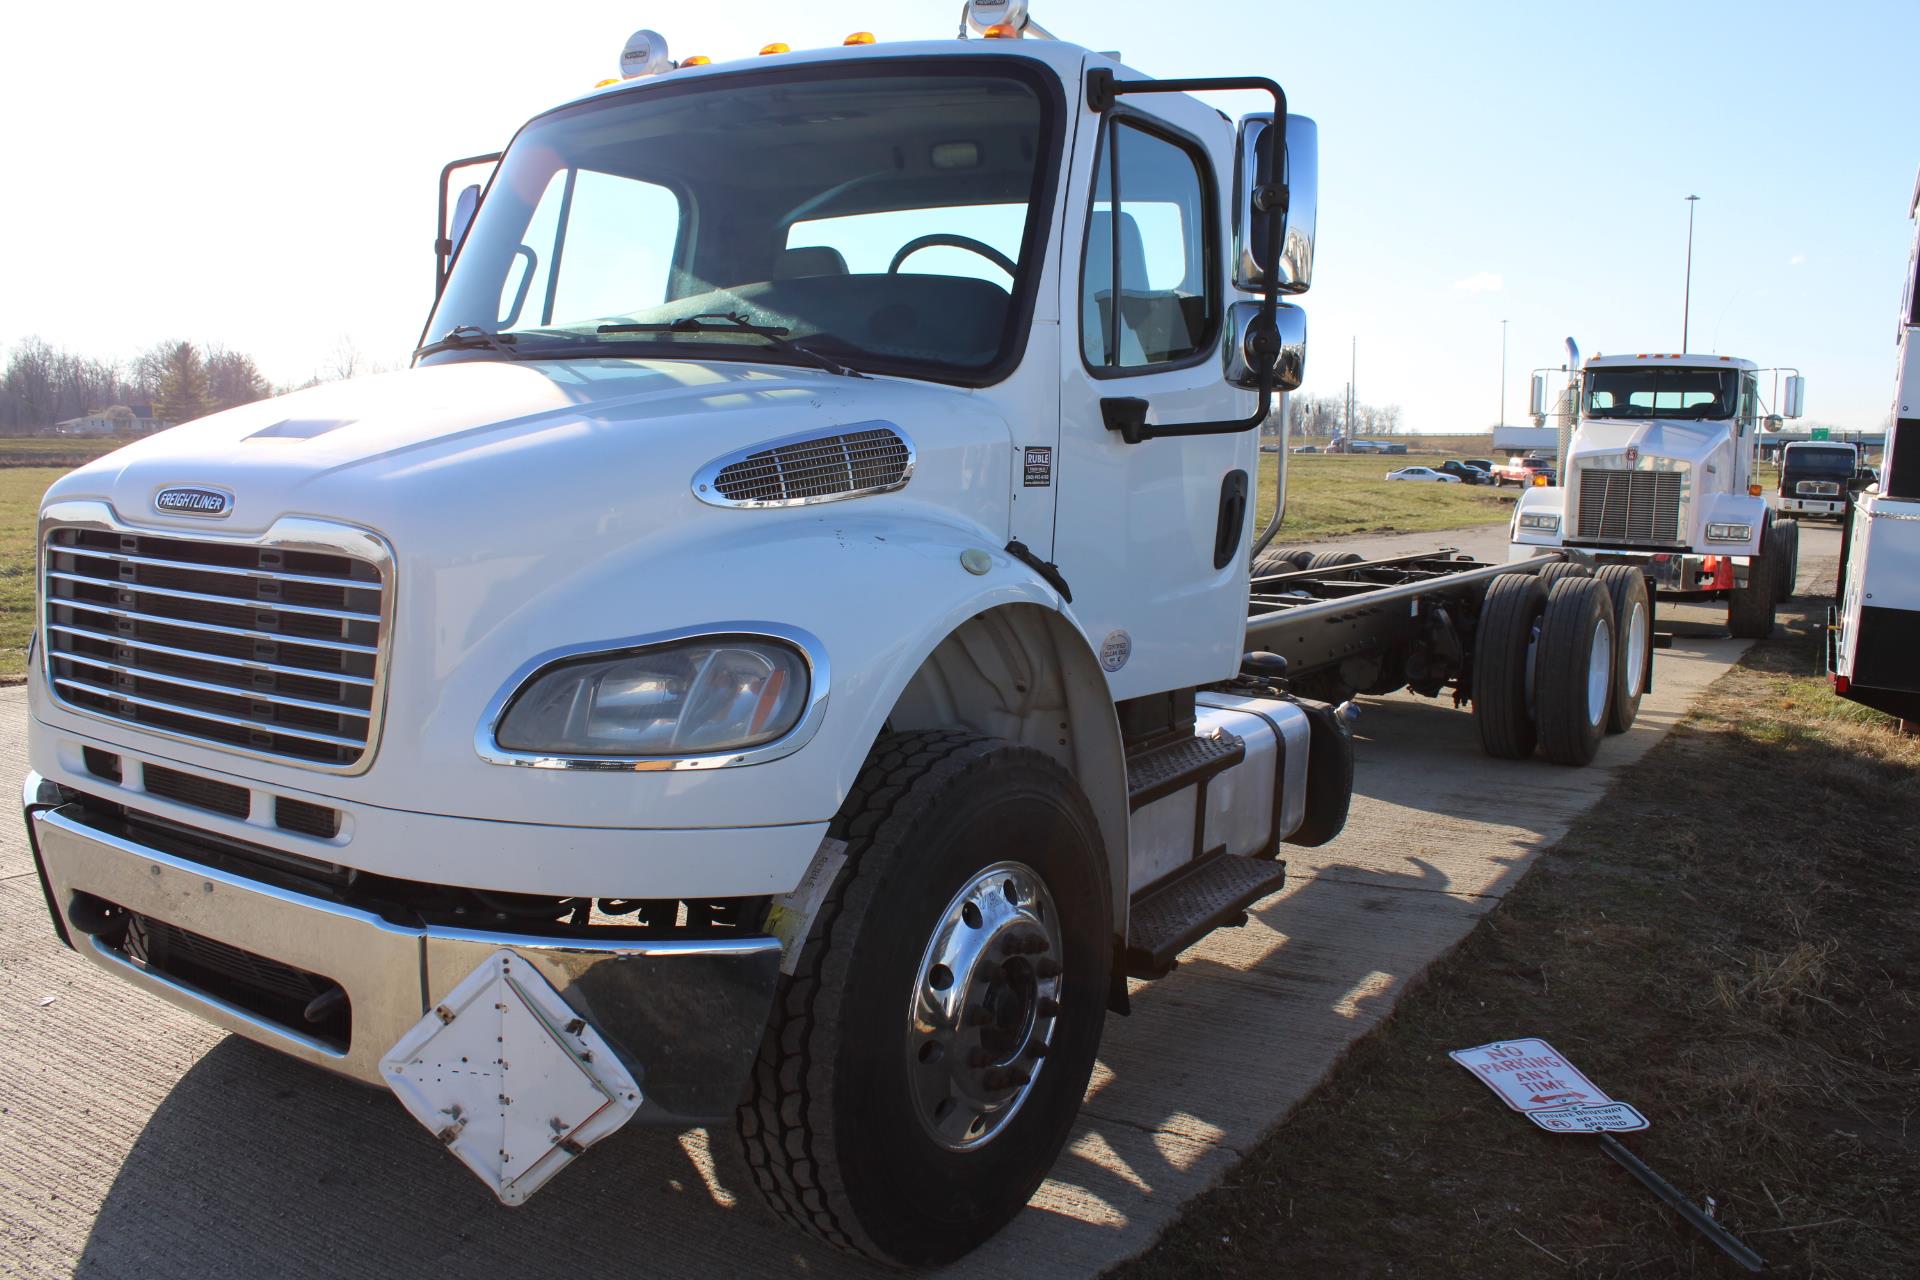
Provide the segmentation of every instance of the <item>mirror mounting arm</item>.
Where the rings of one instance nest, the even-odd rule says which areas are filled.
[[[1274,101],[1274,124],[1265,131],[1268,174],[1284,175],[1287,100],[1282,86],[1268,77],[1229,77],[1158,80],[1119,80],[1110,68],[1096,68],[1088,73],[1086,91],[1089,110],[1104,115],[1122,95],[1145,94],[1251,91],[1269,93]],[[1258,428],[1269,417],[1276,384],[1275,359],[1265,357],[1270,344],[1277,356],[1277,343],[1256,342],[1261,359],[1258,372],[1257,402],[1252,416],[1242,419],[1176,424],[1145,424],[1147,402],[1133,397],[1101,400],[1102,417],[1108,429],[1118,431],[1129,444],[1154,438],[1240,433]],[[1256,193],[1256,203],[1268,222],[1269,244],[1278,247],[1283,241],[1289,197],[1285,183],[1269,182]],[[1261,298],[1258,330],[1276,334],[1280,291],[1277,270],[1270,271]]]

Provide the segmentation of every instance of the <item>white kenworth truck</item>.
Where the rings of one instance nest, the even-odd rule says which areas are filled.
[[[1747,360],[1711,354],[1596,355],[1581,363],[1574,354],[1564,400],[1573,423],[1562,452],[1558,483],[1525,490],[1511,519],[1510,557],[1517,562],[1548,551],[1562,551],[1577,562],[1599,565],[1626,564],[1642,570],[1655,592],[1678,599],[1725,599],[1729,631],[1736,636],[1755,639],[1772,633],[1777,605],[1791,596],[1797,572],[1798,528],[1794,521],[1774,514],[1754,477],[1760,416],[1759,367]],[[1802,377],[1787,376],[1782,417],[1799,417],[1804,391]],[[1532,398],[1535,417],[1541,416],[1545,397],[1544,375],[1535,375]],[[1648,651],[1641,621],[1633,621],[1635,652]]]
[[[1853,497],[1845,520],[1835,604],[1829,612],[1827,665],[1837,695],[1900,718],[1909,730],[1920,729],[1920,179],[1918,175],[1908,211],[1917,224],[1897,328],[1897,373],[1893,409],[1879,481]]]
[[[437,299],[412,368],[230,410],[135,444],[61,479],[44,501],[25,811],[54,930],[90,964],[283,1054],[383,1087],[510,1205],[625,1123],[734,1124],[758,1185],[778,1213],[837,1246],[903,1264],[953,1259],[998,1229],[1030,1198],[1071,1130],[1109,1009],[1283,881],[1282,842],[1323,843],[1343,827],[1352,784],[1352,739],[1329,694],[1399,682],[1473,695],[1510,749],[1539,731],[1570,756],[1616,718],[1610,595],[1553,584],[1567,660],[1529,675],[1546,569],[1430,557],[1272,574],[1249,601],[1258,427],[1300,380],[1314,243],[1316,131],[1266,78],[1157,81],[1038,30],[1014,0],[976,0],[959,39],[675,60],[657,34],[636,33],[615,81],[526,123],[481,189],[442,193]],[[1264,110],[1230,121],[1197,92],[1247,92]]]

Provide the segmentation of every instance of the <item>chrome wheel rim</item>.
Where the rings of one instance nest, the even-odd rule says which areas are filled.
[[[1624,659],[1626,663],[1625,682],[1626,697],[1630,699],[1639,695],[1642,688],[1649,642],[1649,627],[1646,606],[1636,601],[1630,614],[1626,630]]]
[[[1613,676],[1613,631],[1609,620],[1603,616],[1595,620],[1587,681],[1587,716],[1591,726],[1599,726],[1606,717]]]
[[[1002,861],[977,872],[955,895],[937,921],[914,980],[905,1050],[914,1111],[927,1135],[944,1148],[958,1151],[981,1147],[1003,1131],[1031,1093],[1044,1065],[1058,1024],[1063,972],[1058,913],[1042,878],[1027,865]]]

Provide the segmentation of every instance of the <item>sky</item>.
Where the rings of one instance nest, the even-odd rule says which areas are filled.
[[[1680,349],[1689,194],[1696,194],[1689,347],[1800,369],[1808,377],[1808,418],[1850,427],[1880,426],[1892,400],[1894,326],[1913,228],[1907,216],[1920,150],[1909,101],[1920,2],[1837,0],[1815,7],[1777,3],[1289,3],[1284,0],[1033,0],[1034,18],[1063,39],[1111,50],[1155,77],[1269,73],[1321,128],[1321,194],[1310,337],[1306,392],[1342,395],[1355,345],[1360,398],[1400,406],[1408,430],[1466,432],[1524,419],[1530,371],[1561,364],[1568,336],[1584,353]],[[254,3],[8,5],[0,30],[0,157],[8,179],[0,206],[0,345],[32,333],[86,354],[121,359],[174,335],[252,352],[273,382],[300,383],[352,346],[364,364],[403,366],[431,305],[437,174],[448,159],[500,148],[523,120],[612,76],[626,35],[642,25],[664,33],[675,56],[747,57],[770,40],[817,48],[867,28],[884,41],[953,35],[958,0],[847,0],[847,4],[706,0],[702,4],[360,3],[266,5]],[[1229,95],[1215,101],[1232,115],[1261,105]]]

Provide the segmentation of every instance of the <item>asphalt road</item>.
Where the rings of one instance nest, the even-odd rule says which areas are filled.
[[[384,1093],[338,1080],[216,1031],[107,977],[58,945],[51,934],[18,822],[0,836],[0,1270],[11,1276],[265,1277],[408,1276],[769,1276],[878,1273],[801,1240],[762,1211],[728,1132],[628,1130],[609,1140],[522,1209],[505,1210]],[[1746,646],[1724,638],[1713,612],[1685,608],[1669,615],[1679,638],[1658,656],[1655,686],[1632,733],[1608,740],[1596,766],[1580,770],[1483,758],[1467,713],[1407,694],[1365,701],[1353,817],[1345,835],[1319,850],[1291,850],[1289,887],[1254,910],[1249,926],[1207,938],[1167,980],[1135,986],[1133,1017],[1112,1019],[1074,1140],[1027,1214],[949,1274],[1088,1276],[1145,1248],[1189,1197],[1211,1184],[1321,1080],[1347,1046],[1386,1015],[1411,980],[1460,940],[1524,873],[1533,856],[1602,795],[1619,769],[1644,753]],[[1504,529],[1341,543],[1380,553],[1449,543],[1484,556],[1503,555]],[[0,777],[24,772],[24,696],[0,690]],[[1802,584],[1827,591],[1838,541],[1830,528],[1805,526]]]

